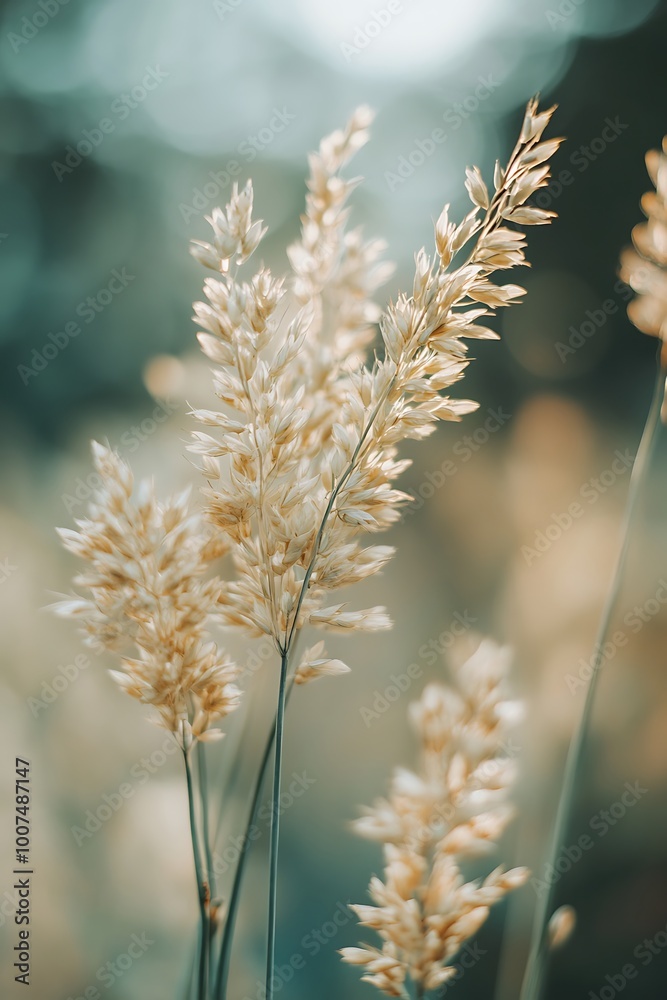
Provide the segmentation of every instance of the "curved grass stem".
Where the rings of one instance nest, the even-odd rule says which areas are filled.
[[[274,765],[270,842],[269,877],[269,895],[267,941],[267,953],[265,994],[266,1000],[273,1000],[273,972],[275,961],[275,937],[277,902],[277,873],[280,823],[280,801],[283,747],[288,661],[288,650],[283,650],[281,657],[281,666],[275,730]]]
[[[651,456],[660,430],[660,413],[664,392],[666,373],[658,358],[658,369],[652,401],[632,470],[621,533],[621,543],[611,584],[600,619],[592,663],[592,670],[579,723],[570,744],[565,767],[549,856],[549,865],[555,866],[572,817],[574,793],[580,770],[599,677],[604,660],[603,648],[617,605],[628,555],[636,507],[646,482]],[[540,1000],[543,992],[547,960],[547,926],[552,913],[555,893],[555,883],[550,883],[549,888],[538,901],[534,919],[530,952],[519,1000]]]
[[[201,850],[197,828],[195,796],[192,774],[187,751],[183,750],[188,795],[189,817],[194,859],[200,915],[200,937],[197,986],[197,1000],[206,1000],[207,996],[208,964],[208,958],[210,942],[210,932],[208,908],[208,891],[202,868]]]
[[[254,785],[241,851],[235,872],[226,915],[220,950],[220,955],[213,994],[214,1000],[225,1000],[231,960],[231,947],[241,892],[243,878],[250,840],[249,834],[256,821],[261,799],[261,793],[272,752],[276,733],[276,719],[266,742]],[[290,684],[286,693],[285,702],[287,706],[294,684]]]
[[[210,819],[208,791],[208,778],[205,751],[205,744],[197,740],[197,762],[199,777],[202,818],[202,838],[204,846],[204,854],[206,867],[205,878],[206,882],[210,887],[213,874],[213,868],[210,838]]]

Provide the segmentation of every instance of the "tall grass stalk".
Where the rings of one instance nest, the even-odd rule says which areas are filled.
[[[284,721],[286,698],[288,663],[288,651],[282,652],[275,731],[274,765],[270,842],[268,925],[266,976],[266,987],[265,992],[266,1000],[273,1000],[273,973],[275,958],[275,936],[277,905],[277,875],[280,823],[280,801],[284,731]]]
[[[226,1000],[229,971],[231,960],[231,950],[246,863],[250,841],[250,832],[256,821],[263,787],[275,741],[277,719],[275,717],[267,740],[257,773],[244,833],[242,840],[242,847],[235,871],[226,914],[213,994],[214,1000]],[[285,707],[288,703],[293,689],[293,679],[288,685],[285,698]]]
[[[210,828],[210,817],[208,787],[208,776],[204,743],[197,741],[197,763],[199,779],[202,820],[202,836],[206,869],[205,876],[206,882],[210,887],[213,875],[213,865],[211,851]]]
[[[579,722],[571,741],[567,757],[550,849],[548,865],[555,866],[572,818],[574,794],[581,768],[598,681],[604,660],[603,649],[616,609],[621,590],[638,502],[645,487],[652,453],[659,435],[661,406],[664,397],[666,370],[662,364],[659,349],[657,363],[657,372],[651,405],[633,466],[621,531],[621,543],[610,587],[601,616],[592,661],[592,669]],[[543,994],[548,952],[547,927],[553,908],[556,882],[552,882],[537,904],[534,920],[530,952],[519,1000],[540,1000]]]
[[[196,805],[194,782],[188,756],[188,751],[184,748],[183,753],[186,775],[190,827],[195,868],[200,916],[199,954],[197,984],[197,1000],[207,1000],[208,967],[210,940],[210,928],[208,891],[202,866],[202,858],[199,834],[197,830]]]
[[[161,726],[179,735],[184,754],[201,921],[198,982],[199,1000],[207,998],[208,957],[214,934],[209,886],[203,868],[212,869],[206,763],[200,750],[194,785],[188,754],[193,742],[221,739],[220,721],[238,707],[240,668],[211,638],[211,625],[234,628],[253,638],[270,637],[282,658],[274,728],[257,779],[250,819],[252,824],[273,744],[274,776],[271,814],[266,998],[273,998],[281,776],[285,709],[291,685],[350,671],[348,665],[327,655],[323,641],[310,648],[288,678],[296,640],[306,624],[328,631],[380,631],[393,625],[385,607],[349,609],[347,603],[329,603],[336,592],[378,574],[395,553],[392,547],[363,542],[394,525],[408,496],[393,485],[410,462],[399,457],[401,443],[427,437],[440,421],[459,421],[479,404],[449,394],[469,365],[467,340],[498,338],[486,321],[524,296],[520,285],[495,282],[526,263],[524,227],[548,224],[555,214],[529,204],[530,197],[549,183],[550,161],[562,139],[541,140],[553,113],[530,100],[517,143],[505,168],[497,162],[490,189],[477,168],[467,168],[465,184],[472,206],[458,225],[444,207],[435,225],[433,250],[417,252],[412,290],[398,295],[383,312],[374,296],[393,270],[381,258],[384,244],[347,228],[350,195],[359,182],[340,173],[367,140],[372,111],[359,107],[346,126],[326,137],[313,155],[300,237],[288,249],[291,274],[279,278],[263,265],[240,276],[267,233],[260,220],[253,220],[253,188],[233,186],[229,203],[209,216],[212,243],[194,240],[191,253],[215,275],[204,282],[204,299],[194,305],[201,349],[214,366],[214,389],[225,408],[191,412],[206,431],[194,431],[190,448],[199,457],[205,481],[206,511],[194,516],[185,493],[161,503],[149,484],[133,494],[132,470],[112,449],[93,444],[94,461],[102,483],[90,518],[60,532],[67,548],[90,565],[86,576],[77,578],[91,593],[91,600],[75,594],[57,606],[60,614],[76,618],[88,637],[123,657],[114,678],[131,697],[156,706]],[[237,867],[214,985],[220,999],[225,995],[232,936],[246,851]],[[235,576],[229,582],[211,574],[213,562],[230,552]],[[370,356],[369,348],[379,325],[384,348]],[[286,306],[296,309],[288,324]]]

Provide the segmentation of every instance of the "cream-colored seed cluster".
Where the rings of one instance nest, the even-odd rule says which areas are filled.
[[[150,483],[141,483],[133,500],[133,477],[127,464],[113,451],[94,442],[94,463],[102,483],[90,506],[88,518],[77,521],[78,530],[60,529],[65,548],[88,563],[87,570],[75,578],[75,584],[90,591],[91,599],[73,597],[54,606],[59,614],[76,619],[93,645],[121,653],[122,669],[111,673],[127,694],[157,708],[159,723],[177,736],[186,749],[193,738],[206,741],[223,736],[214,724],[238,706],[240,693],[234,682],[240,671],[208,638],[208,629],[215,616],[223,588],[221,580],[207,575],[211,562],[224,553],[222,538],[211,538],[201,518],[190,511],[186,492],[162,504],[156,500]]]
[[[242,262],[243,229],[260,232],[248,213],[241,217],[238,206],[252,204],[252,186],[233,196],[224,214],[224,224],[213,215],[214,243],[193,245],[193,254],[224,277],[205,282],[206,302],[195,305],[196,320],[203,329],[198,338],[205,354],[216,364],[213,387],[226,408],[224,412],[195,410],[197,420],[217,430],[217,436],[196,432],[193,450],[202,456],[204,471],[211,485],[207,492],[209,518],[231,541],[237,576],[220,605],[225,622],[255,635],[270,634],[279,649],[286,648],[332,482],[341,473],[335,431],[349,386],[349,370],[358,367],[380,311],[370,297],[390,270],[377,262],[383,244],[363,241],[359,230],[346,234],[347,199],[357,182],[343,180],[338,172],[366,140],[370,111],[359,108],[346,129],[323,139],[319,152],[311,157],[311,177],[301,239],[288,251],[294,272],[291,287],[262,267],[247,283],[230,275],[230,264]],[[323,608],[323,597],[328,590],[361,580],[380,569],[393,552],[386,545],[361,549],[352,529],[323,537],[316,569],[311,575],[308,593],[304,591],[299,620],[326,627],[377,629],[391,624],[383,608],[351,613],[340,605]],[[319,657],[321,670],[313,666],[299,680],[329,671],[327,657]],[[218,231],[235,233],[239,242],[235,248],[217,238]]]
[[[383,314],[373,297],[392,271],[381,259],[384,244],[348,227],[349,197],[359,180],[345,180],[340,172],[367,139],[372,113],[360,107],[345,128],[326,137],[310,160],[309,192],[299,240],[288,250],[292,276],[278,279],[263,265],[243,281],[238,272],[259,247],[267,230],[253,218],[253,190],[250,182],[211,216],[212,242],[195,241],[191,253],[217,275],[205,281],[205,301],[194,305],[200,345],[213,364],[214,390],[222,406],[193,413],[205,430],[195,432],[191,449],[200,457],[208,485],[205,492],[212,543],[181,498],[161,506],[145,488],[133,502],[131,471],[115,454],[96,445],[94,459],[105,483],[79,532],[63,531],[65,545],[92,565],[77,581],[92,590],[93,599],[64,602],[60,612],[79,616],[90,637],[108,647],[136,646],[138,656],[125,658],[118,679],[131,695],[157,706],[164,725],[187,738],[212,739],[220,732],[212,725],[237,704],[236,669],[208,640],[207,625],[214,619],[254,637],[269,635],[286,660],[299,630],[306,624],[337,631],[380,630],[392,625],[384,607],[355,610],[330,598],[332,592],[378,573],[394,553],[390,546],[362,543],[367,533],[381,532],[397,520],[406,497],[393,483],[410,463],[397,457],[401,441],[430,435],[438,420],[458,420],[478,405],[446,395],[467,367],[465,339],[497,337],[481,320],[522,296],[516,285],[495,285],[490,279],[496,273],[525,263],[523,235],[506,225],[548,223],[553,214],[525,205],[531,194],[548,182],[548,161],[561,140],[540,141],[553,109],[542,112],[530,101],[518,143],[505,170],[497,166],[491,195],[476,167],[468,171],[466,186],[474,207],[459,226],[449,221],[446,208],[435,227],[435,259],[418,252],[412,295],[401,295]],[[292,676],[297,684],[348,670],[319,643],[307,650]],[[225,585],[204,575],[211,556],[230,548],[235,578]],[[384,357],[370,364],[365,355],[378,321],[385,349]]]
[[[363,977],[389,996],[406,997],[410,981],[418,985],[418,995],[436,989],[457,974],[453,961],[459,949],[486,920],[491,906],[528,878],[524,868],[505,871],[498,867],[482,881],[465,882],[460,870],[460,862],[489,855],[512,815],[506,797],[515,775],[515,763],[506,746],[519,707],[505,696],[508,651],[486,640],[458,671],[458,690],[434,682],[426,687],[419,701],[410,706],[410,717],[422,745],[419,771],[396,770],[388,799],[378,801],[354,824],[358,834],[384,844],[384,876],[370,880],[371,905],[353,906],[361,924],[375,930],[383,940],[380,949],[369,945],[341,950],[345,962],[362,967]]]
[[[632,322],[641,331],[662,341],[661,364],[663,369],[667,369],[667,136],[663,139],[662,151],[653,150],[646,154],[647,170],[656,190],[645,193],[642,199],[642,208],[647,218],[647,222],[637,225],[632,232],[634,248],[629,248],[622,254],[620,275],[639,295],[628,305],[628,314]],[[667,420],[667,405],[663,405],[663,421]]]
[[[477,168],[468,171],[467,186],[474,208],[457,227],[444,211],[436,226],[436,257],[418,252],[413,290],[381,313],[372,296],[390,272],[380,261],[381,243],[364,241],[360,230],[346,231],[349,195],[358,182],[341,178],[340,171],[366,140],[371,113],[359,108],[346,128],[324,139],[310,163],[309,191],[300,240],[289,249],[291,280],[276,279],[264,266],[243,282],[237,272],[264,235],[261,223],[252,221],[252,187],[235,191],[224,212],[213,212],[213,242],[193,244],[193,255],[220,275],[205,282],[206,301],[195,305],[201,348],[214,365],[214,389],[224,408],[195,411],[195,417],[214,432],[197,431],[192,448],[202,459],[210,519],[230,541],[237,577],[221,597],[222,620],[254,636],[271,635],[279,651],[288,653],[295,634],[306,623],[330,629],[382,629],[391,624],[383,607],[351,612],[343,603],[328,603],[330,592],[378,572],[394,552],[387,546],[361,544],[364,534],[385,529],[396,521],[406,496],[392,484],[409,463],[396,456],[401,441],[430,435],[438,420],[458,420],[478,404],[445,395],[461,377],[467,364],[465,339],[497,336],[479,321],[518,299],[524,291],[514,285],[495,286],[491,275],[525,263],[523,235],[506,225],[548,223],[553,214],[525,205],[531,194],[548,182],[548,161],[561,140],[539,141],[554,109],[540,112],[533,101],[528,106],[520,138],[506,169],[496,168],[493,194],[489,194]],[[369,365],[364,354],[378,318],[385,349],[385,357]],[[332,670],[324,653],[299,676],[302,681]]]

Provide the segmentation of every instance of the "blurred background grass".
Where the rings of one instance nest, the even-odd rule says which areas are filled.
[[[335,951],[359,938],[353,921],[332,920],[346,901],[363,901],[368,877],[381,866],[377,848],[355,840],[344,825],[362,803],[383,792],[391,766],[412,760],[405,708],[423,681],[378,712],[391,677],[417,662],[425,678],[447,676],[447,659],[424,651],[431,639],[448,648],[456,615],[516,647],[515,688],[527,701],[517,822],[503,847],[502,861],[530,864],[540,877],[566,743],[576,718],[596,623],[612,566],[627,479],[614,454],[635,451],[650,396],[654,345],[629,327],[615,270],[648,184],[642,156],[667,130],[664,64],[667,10],[654,0],[445,0],[402,0],[381,32],[367,26],[386,3],[247,0],[43,2],[2,4],[0,95],[0,439],[3,457],[0,499],[3,789],[6,819],[0,831],[4,960],[14,942],[10,898],[13,831],[8,794],[14,754],[32,759],[34,789],[34,995],[44,1000],[83,996],[90,987],[119,1000],[176,996],[187,965],[196,913],[180,760],[158,756],[164,737],[114,688],[99,657],[61,681],[84,648],[71,628],[41,611],[53,592],[67,591],[73,566],[60,550],[53,529],[82,514],[91,485],[88,440],[105,437],[165,491],[197,479],[184,456],[189,427],[186,402],[207,406],[210,378],[194,346],[189,303],[199,295],[202,274],[186,252],[189,239],[206,235],[202,214],[228,198],[234,170],[255,182],[257,214],[267,221],[266,263],[281,269],[303,204],[307,152],[362,101],[378,109],[372,140],[354,163],[367,180],[355,197],[356,218],[387,241],[399,271],[390,292],[410,282],[413,250],[432,241],[432,224],[445,201],[464,212],[463,168],[474,161],[487,173],[511,149],[526,99],[536,91],[560,104],[555,130],[569,139],[557,157],[548,201],[561,217],[554,226],[530,233],[527,302],[502,318],[503,343],[477,344],[462,394],[481,400],[481,411],[410,452],[416,462],[403,483],[417,501],[392,539],[400,552],[383,577],[359,588],[355,601],[388,604],[397,624],[393,634],[330,643],[355,672],[297,693],[290,711],[285,767],[309,785],[284,813],[278,963],[302,954],[305,964],[280,993],[293,998],[373,995]],[[658,454],[617,622],[622,635],[604,678],[570,845],[637,780],[648,791],[559,882],[559,896],[579,909],[580,927],[553,965],[550,997],[589,996],[629,961],[641,969],[625,995],[657,998],[667,970],[663,953],[644,967],[633,950],[667,926],[667,690],[664,653],[667,617],[656,595],[666,574],[664,446]],[[516,996],[535,896],[529,885],[479,935],[483,955],[448,991],[459,997],[488,996],[500,968],[499,1000]],[[243,764],[228,794],[220,852],[231,849],[269,717],[277,677],[270,661],[252,679],[254,707],[236,715],[219,753],[221,782],[243,733]],[[266,836],[254,845],[233,970],[234,996],[256,998],[263,972]],[[136,791],[94,835],[78,846],[71,831],[128,779]],[[156,942],[126,971],[100,980],[98,970],[125,953],[133,932]],[[578,499],[584,513],[559,534],[554,522]],[[538,553],[535,539],[548,531],[555,540]],[[14,987],[7,960],[2,995]],[[249,649],[229,640],[243,663]],[[428,144],[437,127],[447,140]]]

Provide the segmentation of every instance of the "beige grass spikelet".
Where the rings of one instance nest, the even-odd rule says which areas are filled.
[[[210,563],[224,553],[220,538],[211,538],[204,522],[190,511],[187,491],[163,503],[157,502],[150,483],[141,483],[133,499],[133,478],[128,465],[111,449],[93,442],[93,461],[102,483],[90,505],[88,518],[77,520],[78,530],[59,529],[65,548],[88,563],[85,571],[75,578],[75,584],[90,591],[90,599],[75,596],[53,606],[58,614],[76,619],[90,643],[119,653],[122,669],[110,671],[119,685],[131,696],[156,708],[158,722],[187,745],[193,738],[205,741],[223,736],[214,724],[236,708],[241,694],[234,683],[240,671],[209,637],[208,630],[214,620],[223,586],[220,580],[209,575]]]
[[[562,905],[553,913],[549,921],[548,928],[548,940],[550,949],[555,950],[561,947],[569,940],[575,929],[577,920],[576,912],[570,905]]]
[[[352,906],[361,924],[375,930],[382,940],[381,949],[370,945],[342,949],[343,960],[362,968],[364,978],[389,996],[409,997],[408,984],[415,983],[419,994],[438,988],[456,973],[452,961],[459,950],[486,920],[491,907],[513,889],[525,883],[528,873],[523,867],[507,871],[498,867],[481,881],[465,882],[459,863],[491,853],[513,813],[506,801],[514,776],[514,762],[504,749],[518,705],[508,699],[505,689],[509,652],[486,640],[459,670],[457,689],[440,684],[428,684],[419,701],[410,706],[410,717],[421,742],[420,768],[415,772],[400,768],[394,773],[388,798],[379,800],[354,825],[358,835],[383,843],[384,877],[371,879],[369,889],[372,905]]]
[[[350,668],[340,660],[329,658],[326,653],[324,641],[320,641],[305,651],[295,672],[294,680],[296,684],[304,684],[319,677],[330,676],[349,672]]]
[[[637,329],[644,333],[658,338],[662,342],[661,363],[663,369],[667,369],[667,136],[664,137],[661,151],[654,150],[647,152],[646,159],[647,170],[656,190],[645,193],[641,203],[647,222],[636,225],[632,232],[633,247],[625,250],[621,257],[620,276],[638,295],[628,306],[628,316]],[[663,404],[662,421],[667,422],[667,406]]]
[[[458,226],[443,211],[435,228],[435,257],[422,250],[416,255],[413,288],[382,312],[373,296],[391,272],[380,260],[382,244],[347,229],[349,196],[359,181],[343,179],[340,172],[367,139],[372,113],[360,107],[345,128],[325,138],[312,158],[301,236],[288,250],[293,275],[277,279],[262,265],[244,281],[238,269],[260,245],[264,230],[252,217],[253,188],[235,189],[227,207],[211,215],[212,242],[193,244],[192,254],[219,275],[204,282],[205,301],[194,305],[201,347],[214,366],[214,389],[222,404],[220,410],[194,410],[194,416],[206,429],[195,433],[192,446],[209,484],[205,491],[208,516],[231,546],[236,576],[220,599],[223,622],[256,637],[270,635],[280,653],[288,652],[297,632],[307,623],[327,629],[379,629],[391,625],[385,609],[352,610],[331,601],[330,592],[376,574],[394,553],[388,546],[362,544],[365,536],[386,530],[397,520],[407,496],[393,485],[409,463],[397,455],[400,443],[432,434],[438,420],[460,420],[478,404],[448,395],[466,371],[467,339],[497,337],[486,323],[495,310],[518,301],[524,291],[514,284],[495,285],[492,276],[525,263],[523,234],[510,226],[547,223],[554,214],[527,205],[530,195],[549,182],[549,160],[561,140],[540,141],[554,109],[541,112],[532,100],[526,110],[521,136],[505,169],[497,165],[493,190],[489,191],[476,167],[468,171],[466,183],[473,208]],[[368,364],[365,351],[378,320],[385,357]]]

